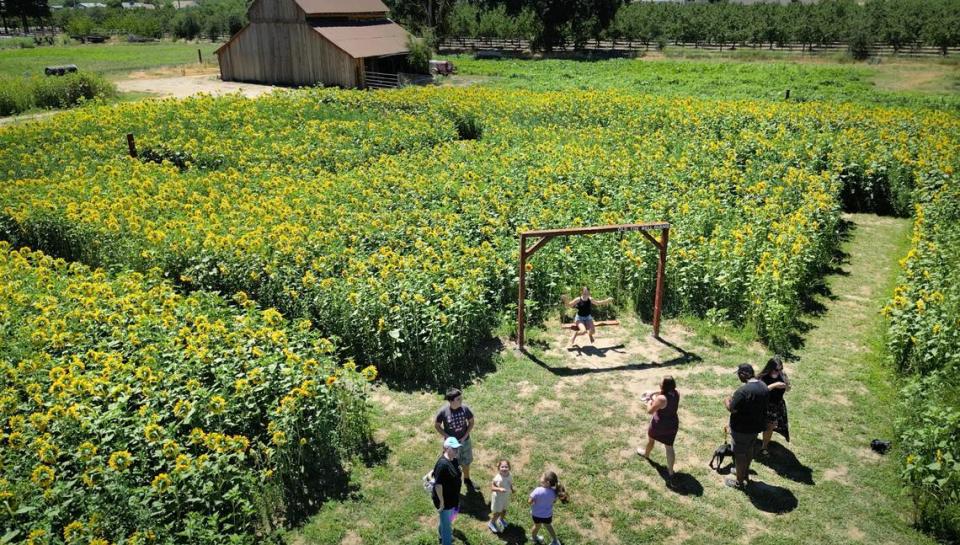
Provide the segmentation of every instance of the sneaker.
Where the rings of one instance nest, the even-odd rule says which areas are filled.
[[[501,517],[498,522],[499,522],[499,527],[501,532],[505,531],[508,525],[507,521],[502,517]]]
[[[540,545],[544,544],[544,540],[542,536],[538,535],[534,538],[535,543],[542,544]]]
[[[501,529],[497,527],[496,523],[493,521],[489,521],[488,523],[488,527],[492,533],[497,534],[501,531]]]
[[[560,541],[556,538],[552,540],[550,545],[561,545]]]
[[[724,480],[724,484],[729,487],[739,490],[744,490],[745,486],[734,478],[729,478],[729,477]]]

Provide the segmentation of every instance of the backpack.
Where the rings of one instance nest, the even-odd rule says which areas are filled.
[[[429,472],[422,477],[422,486],[425,492],[433,498],[434,493],[435,481],[434,476],[432,468]]]
[[[873,439],[871,442],[871,449],[879,454],[886,454],[891,447],[891,443],[892,442],[878,439]]]

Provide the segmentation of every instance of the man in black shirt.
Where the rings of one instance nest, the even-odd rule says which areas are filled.
[[[439,410],[435,418],[435,429],[445,439],[449,437],[455,437],[460,445],[457,456],[462,470],[464,481],[470,491],[474,491],[474,485],[470,478],[470,467],[473,457],[472,447],[470,434],[475,424],[474,416],[470,408],[463,403],[462,391],[456,388],[452,388],[447,391],[445,398],[449,402]]]
[[[749,468],[753,458],[753,452],[757,437],[766,427],[766,411],[769,395],[767,386],[755,378],[755,373],[751,364],[741,364],[736,371],[742,384],[730,398],[725,399],[725,405],[730,414],[729,425],[736,469],[736,479],[726,478],[725,485],[735,488],[742,489],[748,483]]]
[[[457,459],[460,443],[456,438],[451,436],[445,439],[443,443],[443,453],[435,465],[433,472],[435,484],[433,490],[433,503],[439,514],[439,532],[441,545],[452,545],[453,541],[452,528],[453,515],[459,507],[461,486],[462,486],[460,466]]]

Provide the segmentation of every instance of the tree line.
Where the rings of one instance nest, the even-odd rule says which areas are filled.
[[[26,29],[31,21],[42,20],[50,15],[50,10],[46,0],[0,0],[0,23],[6,31],[19,25]]]
[[[124,9],[121,5],[121,0],[89,0],[105,4],[105,7],[82,8],[78,6],[79,0],[68,0],[62,8],[51,12],[46,0],[0,0],[0,14],[5,30],[20,29],[26,32],[35,27],[48,27],[59,28],[69,35],[76,36],[118,34],[128,34],[146,38],[160,38],[167,36],[183,39],[206,37],[212,40],[231,35],[240,30],[247,22],[247,0],[201,0],[197,5],[178,9],[173,1],[151,2],[155,9]]]
[[[849,44],[854,53],[866,51],[872,44],[887,44],[897,49],[917,45],[933,46],[943,49],[960,45],[960,1],[950,0],[826,0],[810,4],[792,3],[743,4],[731,2],[628,2],[614,0],[388,0],[393,16],[422,32],[438,37],[483,37],[528,39],[535,49],[545,51],[564,45],[582,46],[591,40],[620,39],[663,45],[673,42],[713,44],[717,45],[798,43],[811,46],[827,43],[841,42]]]
[[[856,56],[867,55],[872,44],[890,45],[897,49],[918,45],[946,48],[960,46],[960,0],[823,0],[810,4],[707,2],[631,2],[623,0],[386,0],[394,19],[433,41],[448,37],[519,38],[529,40],[534,49],[544,51],[567,45],[581,47],[591,40],[609,39],[628,40],[663,46],[673,42],[719,45],[780,45],[793,42],[809,46],[839,42],[847,43]],[[175,9],[172,0],[149,0],[157,9],[121,9],[120,0],[100,0],[106,8],[75,8],[77,0],[66,0],[64,8],[51,12],[45,0],[0,0],[0,18],[5,29],[35,26],[57,26],[72,35],[123,33],[152,38],[167,36],[185,39],[231,35],[245,25],[248,0],[202,0],[194,7]]]

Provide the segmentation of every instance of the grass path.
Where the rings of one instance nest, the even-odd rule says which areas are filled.
[[[556,525],[563,543],[606,545],[651,543],[828,544],[853,543],[922,544],[933,542],[910,528],[908,502],[901,492],[894,460],[871,453],[870,438],[891,436],[894,390],[882,365],[879,310],[894,281],[897,260],[905,251],[909,233],[909,221],[854,214],[851,238],[844,245],[847,257],[827,280],[828,288],[797,357],[787,365],[795,388],[787,395],[793,444],[775,444],[770,462],[755,465],[755,483],[747,494],[727,489],[706,464],[720,439],[726,417],[720,401],[738,386],[732,369],[743,360],[759,364],[769,356],[761,346],[746,340],[742,332],[688,320],[665,322],[664,344],[649,339],[649,327],[625,319],[623,328],[604,331],[593,347],[570,350],[564,347],[565,336],[555,326],[533,331],[530,358],[507,348],[498,355],[495,369],[466,387],[465,398],[476,414],[474,481],[487,484],[498,456],[512,460],[517,493],[509,520],[515,523],[503,537],[494,536],[485,528],[489,491],[468,495],[455,527],[460,541],[471,544],[528,543],[529,521],[524,499],[543,468],[556,469],[573,494],[571,504],[557,508]],[[290,535],[293,544],[436,544],[435,515],[419,481],[435,460],[440,442],[430,423],[441,399],[433,393],[403,391],[381,387],[375,393],[377,435],[389,451],[383,464],[354,467],[354,489],[344,500],[329,502],[305,526]],[[668,490],[660,474],[664,469],[638,458],[633,449],[642,442],[648,419],[638,401],[639,392],[654,388],[662,374],[675,375],[681,394],[681,431],[677,445],[680,485]],[[663,461],[662,448],[653,457]]]

